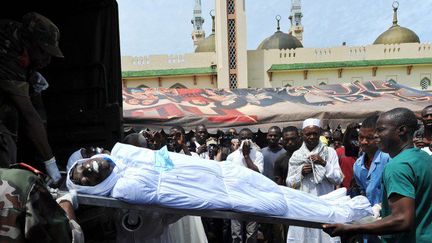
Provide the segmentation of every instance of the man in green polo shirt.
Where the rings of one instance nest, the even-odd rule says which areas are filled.
[[[415,114],[411,111],[405,108],[397,108],[381,114],[377,122],[376,131],[376,135],[380,149],[384,152],[389,153],[391,159],[385,167],[382,175],[383,186],[382,219],[369,224],[359,224],[355,225],[339,224],[328,224],[323,226],[325,231],[332,236],[340,235],[347,236],[354,234],[371,234],[382,235],[382,240],[386,242],[432,242],[432,157],[425,152],[413,146],[413,134],[417,127],[417,120]]]

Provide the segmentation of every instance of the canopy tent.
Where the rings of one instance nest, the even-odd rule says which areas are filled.
[[[175,125],[183,126],[186,130],[193,129],[199,124],[205,124],[209,130],[247,127],[255,131],[259,129],[265,130],[274,125],[281,127],[291,125],[300,127],[303,120],[310,118],[320,118],[324,125],[334,128],[340,124],[344,127],[351,122],[359,122],[369,115],[399,107],[405,107],[419,113],[426,106],[432,104],[432,94],[390,82],[374,81],[359,82],[313,86],[305,86],[282,88],[237,89],[233,90],[219,89],[211,89],[123,88],[123,111],[125,123],[142,128],[155,129],[166,129]]]

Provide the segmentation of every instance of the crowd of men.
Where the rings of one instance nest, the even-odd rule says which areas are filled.
[[[262,240],[269,242],[334,242],[336,236],[360,235],[368,242],[386,241],[391,242],[428,242],[432,237],[432,105],[425,107],[418,116],[406,108],[396,108],[378,115],[367,117],[363,122],[350,124],[346,128],[324,129],[319,119],[311,118],[304,121],[302,127],[269,127],[265,141],[258,141],[256,135],[248,127],[238,131],[234,128],[210,134],[204,124],[198,125],[192,136],[187,136],[182,126],[174,126],[168,132],[143,130],[126,136],[123,142],[137,146],[157,150],[167,145],[169,151],[212,160],[238,164],[264,175],[278,184],[304,191],[318,196],[326,194],[340,187],[346,187],[350,196],[365,195],[371,203],[376,221],[372,223],[347,225],[323,225],[324,230],[295,227],[229,220],[201,219],[209,242],[255,242]],[[58,45],[59,30],[51,21],[36,13],[29,13],[23,17],[23,23],[8,21],[0,21],[0,167],[13,166],[20,169],[0,169],[0,206],[0,241],[13,242],[68,242],[73,239],[78,243],[83,234],[74,220],[74,209],[77,205],[72,192],[54,201],[45,184],[43,173],[24,165],[16,165],[16,148],[15,144],[16,126],[10,123],[11,114],[19,114],[30,143],[39,153],[42,167],[54,185],[60,181],[61,177],[55,158],[48,142],[44,125],[31,100],[29,90],[37,94],[47,87],[46,82],[37,70],[48,65],[52,56],[63,57]],[[100,153],[109,152],[99,148],[82,148],[75,152],[68,163]]]
[[[422,195],[416,195],[417,191],[408,192],[399,190],[406,190],[406,181],[395,179],[392,173],[402,174],[408,170],[386,166],[391,159],[397,160],[399,154],[406,150],[419,152],[418,156],[431,160],[432,152],[432,105],[424,108],[420,114],[416,116],[409,110],[400,108],[378,115],[369,116],[360,123],[351,123],[343,130],[339,125],[335,130],[323,129],[319,119],[306,119],[301,128],[290,126],[282,129],[276,126],[269,127],[262,147],[258,145],[256,133],[245,127],[237,133],[235,128],[210,134],[204,124],[196,126],[195,130],[187,135],[181,126],[173,126],[168,132],[144,130],[129,133],[123,142],[156,150],[166,145],[169,151],[219,161],[231,162],[261,173],[278,184],[305,191],[319,196],[330,192],[340,187],[345,187],[351,197],[362,194],[368,198],[372,206],[375,218],[392,215],[395,206],[403,196],[416,202],[432,197],[430,185],[426,185]],[[326,231],[296,227],[288,227],[281,225],[258,224],[254,222],[245,222],[208,219],[202,218],[209,242],[241,242],[243,238],[248,242],[255,242],[260,239],[269,242],[333,242],[329,235],[338,235],[342,230],[336,227],[332,232],[334,226],[326,225]],[[371,231],[362,229],[358,231],[366,242],[380,242],[383,238],[374,227]],[[383,122],[387,116],[392,123],[399,122],[400,124],[391,124],[401,130],[394,130],[393,140],[388,140],[388,134],[379,135],[389,129],[389,124]],[[408,234],[419,234],[418,236],[403,236],[421,242],[422,237],[419,229]],[[422,168],[425,172],[430,166],[426,160],[416,163],[426,163]],[[430,219],[432,212],[430,208],[422,212]],[[411,222],[410,227],[417,228],[421,223]],[[417,208],[413,208],[410,217],[417,213]],[[388,224],[384,231],[388,232]]]

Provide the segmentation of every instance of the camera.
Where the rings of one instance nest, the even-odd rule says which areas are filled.
[[[212,160],[214,160],[214,158],[217,154],[219,149],[219,146],[216,144],[210,144],[207,146],[209,157]]]
[[[221,146],[226,147],[230,147],[231,143],[231,140],[235,137],[231,134],[223,134],[223,136],[222,134],[220,138],[219,136],[219,142]]]

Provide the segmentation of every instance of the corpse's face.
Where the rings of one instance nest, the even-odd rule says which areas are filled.
[[[303,129],[303,139],[305,143],[309,150],[311,150],[315,148],[319,143],[319,140],[320,128],[316,126],[308,126]]]
[[[85,186],[94,186],[100,183],[106,179],[111,173],[113,169],[113,165],[105,159],[101,158],[90,158],[84,162],[75,166],[72,170],[71,175],[71,179],[75,184]]]

